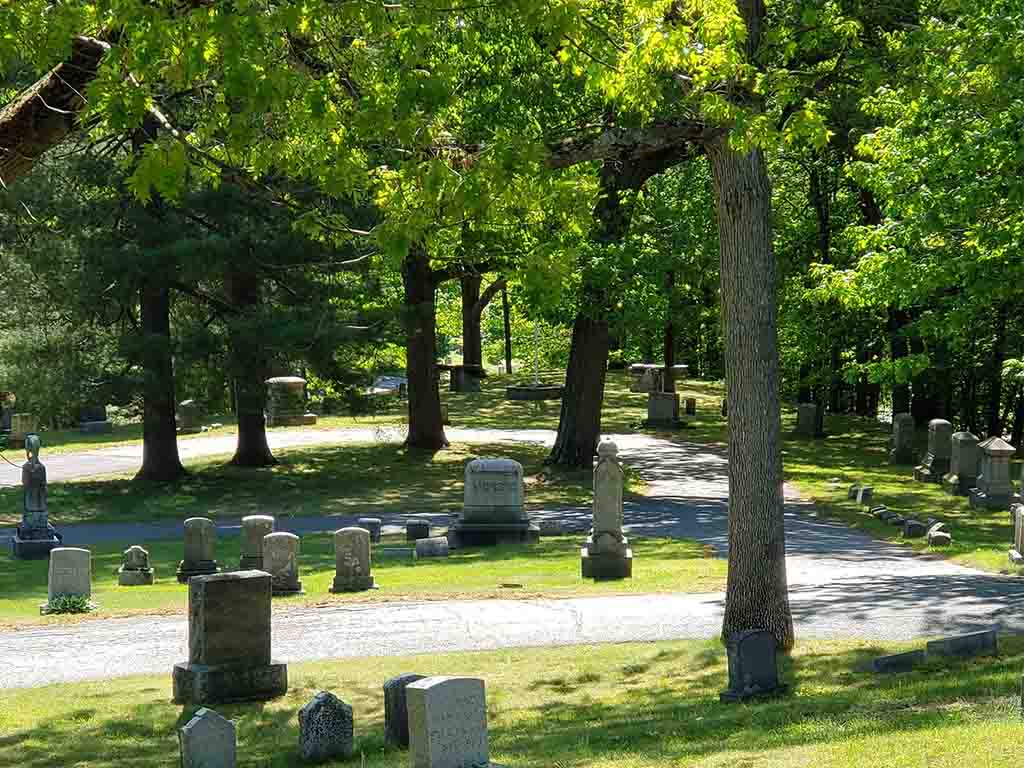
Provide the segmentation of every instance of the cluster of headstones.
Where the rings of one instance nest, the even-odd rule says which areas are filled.
[[[452,768],[466,766],[490,766],[484,680],[466,677],[427,677],[416,674],[406,674],[390,679],[384,684],[385,742],[392,747],[409,750],[413,768]],[[328,691],[321,691],[298,711],[298,748],[303,761],[315,764],[352,757],[354,751],[355,725],[353,707]],[[234,724],[211,709],[203,707],[178,731],[182,768],[216,767],[233,768],[237,765],[237,744]]]
[[[926,537],[930,546],[939,547],[949,546],[952,542],[952,537],[946,524],[930,517],[923,521],[910,517],[905,517],[891,510],[884,504],[874,505],[873,500],[873,487],[854,484],[848,489],[848,499],[855,500],[861,506],[868,509],[870,514],[885,523],[901,529],[904,538],[919,538]]]
[[[982,631],[959,635],[928,642],[925,648],[877,657],[871,661],[871,669],[878,673],[889,673],[909,671],[923,663],[930,657],[949,657],[966,658],[980,656],[998,656],[998,639],[996,629]]]

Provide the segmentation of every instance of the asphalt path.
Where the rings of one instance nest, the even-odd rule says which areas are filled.
[[[274,656],[286,662],[370,655],[400,655],[464,650],[713,637],[719,630],[723,606],[722,594],[689,595],[675,594],[562,599],[407,602],[349,605],[303,609],[276,607],[274,619]],[[963,568],[939,558],[921,556],[816,516],[812,507],[786,493],[787,567],[792,608],[798,637],[904,640],[996,627],[1009,632],[1024,632],[1024,585],[1018,580]],[[163,673],[187,657],[187,624],[184,616],[87,620],[74,626],[29,629],[0,633],[0,665],[11,673],[0,678],[0,688],[145,673]],[[625,516],[636,558],[643,558],[643,536],[670,536],[694,539],[714,546],[720,557],[727,554],[727,462],[723,454],[696,443],[676,443],[645,435],[615,435],[623,461],[637,470],[647,483],[645,499],[626,504]],[[450,430],[452,440],[483,443],[530,440],[549,443],[554,435],[548,431]],[[534,519],[558,520],[569,530],[584,530],[590,521],[588,509],[532,509]],[[283,518],[278,528],[301,531],[332,530],[352,518]],[[84,545],[113,535],[124,541],[124,527],[79,526],[73,532]],[[140,540],[181,534],[177,523],[136,528]],[[364,431],[310,432],[337,442],[366,440]],[[222,536],[237,533],[237,521],[220,521]],[[385,524],[398,525],[408,516],[385,516]],[[213,447],[223,438],[211,438],[210,453],[225,452]],[[66,470],[76,471],[69,455]]]

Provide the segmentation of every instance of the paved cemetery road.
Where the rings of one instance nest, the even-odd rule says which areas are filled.
[[[280,608],[274,614],[274,656],[284,661],[552,645],[711,637],[718,633],[722,608],[721,594],[595,597],[560,600],[496,600],[366,604],[301,610]],[[1024,582],[971,570],[873,539],[840,524],[814,518],[812,508],[793,497],[786,499],[787,558],[791,600],[799,638],[910,639],[995,626],[1011,632],[1024,632]],[[139,617],[85,622],[72,627],[22,630],[0,633],[1,688],[144,673],[165,673],[188,655],[184,617]],[[701,444],[673,443],[646,435],[616,436],[623,460],[639,471],[647,483],[647,498],[626,505],[626,523],[633,537],[648,535],[687,537],[711,544],[724,556],[727,544],[727,489],[725,457]],[[550,442],[553,433],[540,431],[451,430],[450,437],[460,441],[536,440]],[[589,518],[587,509],[531,511],[534,518],[562,520],[570,528],[584,528]],[[75,527],[71,543],[87,543],[115,535],[124,540],[125,528]],[[348,518],[280,520],[282,529],[327,530],[347,522]],[[176,527],[140,526],[137,538],[181,535]],[[367,439],[363,431],[347,430],[335,434],[307,432],[335,439]],[[643,557],[642,541],[633,546],[638,559]]]

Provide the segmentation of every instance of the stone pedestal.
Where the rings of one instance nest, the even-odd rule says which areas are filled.
[[[306,380],[300,377],[274,377],[266,381],[267,391],[267,416],[266,423],[268,427],[291,426],[302,426],[306,424],[305,397]]]
[[[208,518],[195,517],[184,520],[184,559],[180,562],[177,572],[177,579],[179,583],[187,583],[191,577],[210,575],[217,573],[219,569],[215,556],[216,530],[214,522]]]
[[[969,500],[971,508],[998,509],[1009,509],[1010,505],[1020,501],[1020,497],[1014,492],[1010,478],[1010,461],[1017,449],[998,437],[993,437],[979,444],[981,455],[981,464],[976,487],[969,492]]]
[[[910,464],[913,460],[914,422],[912,414],[906,413],[894,414],[890,444],[889,464]]]
[[[258,570],[195,577],[189,583],[189,662],[175,665],[173,672],[173,696],[175,703],[187,705],[270,699],[287,692],[287,666],[271,661],[271,576]]]
[[[966,496],[971,488],[975,487],[978,473],[978,438],[969,432],[963,431],[953,435],[951,441],[951,449],[950,470],[942,479],[943,488],[948,494]]]
[[[149,552],[136,544],[123,551],[123,563],[118,572],[118,585],[125,586],[152,585],[155,580],[155,575],[150,563]]]
[[[680,399],[678,393],[652,392],[648,394],[647,423],[652,425],[676,426],[679,422],[679,403]]]
[[[539,540],[540,528],[531,522],[524,508],[523,471],[519,463],[509,459],[475,459],[467,464],[465,472],[464,507],[462,515],[449,529],[448,538],[452,548],[468,546],[489,546],[508,543],[534,543]]]
[[[920,464],[914,469],[914,479],[919,482],[926,482],[941,483],[944,477],[950,470],[952,446],[952,424],[948,421],[941,419],[934,419],[929,422],[928,449]]]
[[[61,546],[62,537],[48,521],[48,492],[46,468],[38,459],[41,446],[39,435],[30,433],[26,438],[26,451],[29,460],[22,466],[22,519],[11,540],[12,553],[15,559],[45,559],[53,549]]]
[[[62,545],[61,536],[51,524],[45,529],[24,531],[19,527],[11,540],[12,555],[15,559],[28,560],[48,558],[52,550]]]

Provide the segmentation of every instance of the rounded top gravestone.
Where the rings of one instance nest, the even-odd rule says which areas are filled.
[[[616,443],[610,440],[605,440],[600,443],[597,450],[599,458],[615,458],[618,454],[618,448]]]
[[[210,560],[214,560],[216,530],[214,522],[208,518],[198,517],[194,517],[184,520],[184,561],[191,563]]]
[[[123,566],[129,569],[149,569],[149,552],[139,545],[133,545],[123,551]]]
[[[259,515],[253,515],[242,518],[242,538],[243,554],[257,556],[262,555],[264,537],[274,532],[275,519],[271,516]]]

